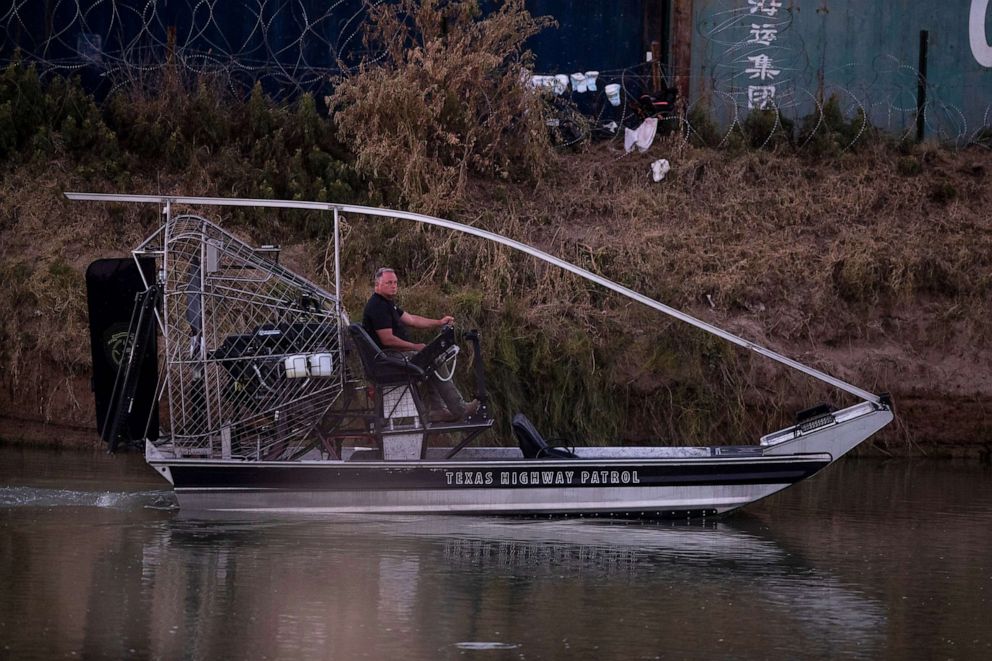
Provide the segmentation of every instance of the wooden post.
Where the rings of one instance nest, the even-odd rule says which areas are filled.
[[[691,76],[691,44],[693,11],[692,0],[672,0],[672,59],[674,82],[681,103],[685,103],[689,97],[689,87]]]
[[[928,30],[921,30],[919,37],[919,56],[918,77],[917,100],[917,115],[916,119],[917,141],[922,142],[925,137],[925,119],[927,99],[927,70],[928,48]]]
[[[651,41],[651,48],[652,58],[651,65],[652,94],[657,95],[661,89],[661,45],[659,41]]]
[[[176,45],[176,26],[168,26],[167,29],[166,58],[166,63],[170,65],[173,61]]]
[[[667,32],[668,25],[667,18],[670,0],[643,0],[642,5],[642,23],[643,27],[642,38],[642,52],[650,55],[650,69],[651,73],[650,90],[654,95],[661,89],[662,74],[662,67],[665,62],[670,36]]]

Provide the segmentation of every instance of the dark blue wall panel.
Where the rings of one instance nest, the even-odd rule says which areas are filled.
[[[529,45],[536,55],[538,69],[543,73],[567,73],[586,70],[613,71],[635,66],[644,60],[643,25],[644,0],[635,0],[615,2],[600,2],[585,0],[528,0],[527,8],[535,16],[553,16],[559,25],[531,39]]]

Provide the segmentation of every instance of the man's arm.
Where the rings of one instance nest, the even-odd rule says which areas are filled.
[[[412,314],[404,311],[400,319],[406,326],[422,329],[436,328],[454,322],[454,317],[447,315],[439,319],[431,319]]]
[[[393,332],[392,328],[376,329],[379,340],[384,349],[398,351],[421,351],[426,345],[422,343],[414,343],[406,341],[396,336]]]

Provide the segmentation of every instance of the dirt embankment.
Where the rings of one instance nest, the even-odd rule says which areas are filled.
[[[992,442],[992,222],[991,154],[983,149],[953,152],[927,147],[900,150],[883,145],[823,162],[757,152],[738,155],[688,148],[674,137],[645,155],[621,157],[611,148],[569,158],[555,178],[523,194],[485,192],[475,203],[476,208],[505,209],[556,253],[742,336],[870,390],[893,393],[898,422],[878,437],[868,452],[927,455],[964,454],[988,458]],[[731,392],[743,414],[772,426],[785,419],[767,410],[796,411],[812,400],[846,401],[841,397],[756,356],[742,359],[735,349]],[[640,379],[647,393],[670,392],[684,375],[647,374],[641,353],[628,365],[626,378]],[[674,178],[657,185],[649,180],[648,162],[664,155],[675,164]],[[664,324],[664,333],[685,332],[686,326]]]
[[[869,390],[892,392],[898,420],[864,451],[891,454],[963,454],[988,457],[992,441],[992,253],[992,154],[980,149],[955,152],[926,147],[900,151],[881,146],[818,163],[805,158],[756,152],[737,154],[689,147],[676,138],[659,140],[647,154],[625,155],[610,143],[565,156],[536,184],[469,182],[467,200],[448,216],[519,239]],[[348,219],[345,275],[352,312],[366,294],[369,266],[388,263],[408,274],[410,307],[445,307],[489,332],[494,389],[511,393],[496,401],[508,415],[521,406],[549,426],[597,439],[612,433],[636,441],[654,435],[666,442],[748,438],[788,421],[792,412],[825,397],[842,404],[850,400],[765,360],[711,341],[696,331],[529,260],[446,232],[415,230],[406,238],[394,224],[371,230],[358,219]],[[0,304],[6,309],[0,352],[0,438],[95,443],[83,279],[86,266],[98,257],[123,254],[155,227],[155,214],[135,207],[68,203],[60,192],[83,188],[142,193],[223,194],[205,168],[146,179],[96,181],[61,161],[9,169],[3,176],[0,215]],[[288,262],[324,283],[326,244],[288,226],[241,222],[238,232],[263,243],[276,231],[284,244],[297,241]],[[648,164],[665,156],[674,168],[664,183],[651,182]],[[604,419],[592,426],[568,425],[584,411]]]

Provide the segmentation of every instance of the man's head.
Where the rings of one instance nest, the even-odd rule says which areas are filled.
[[[391,299],[396,296],[398,289],[398,280],[394,270],[388,267],[378,268],[374,276],[374,291],[385,298]]]

